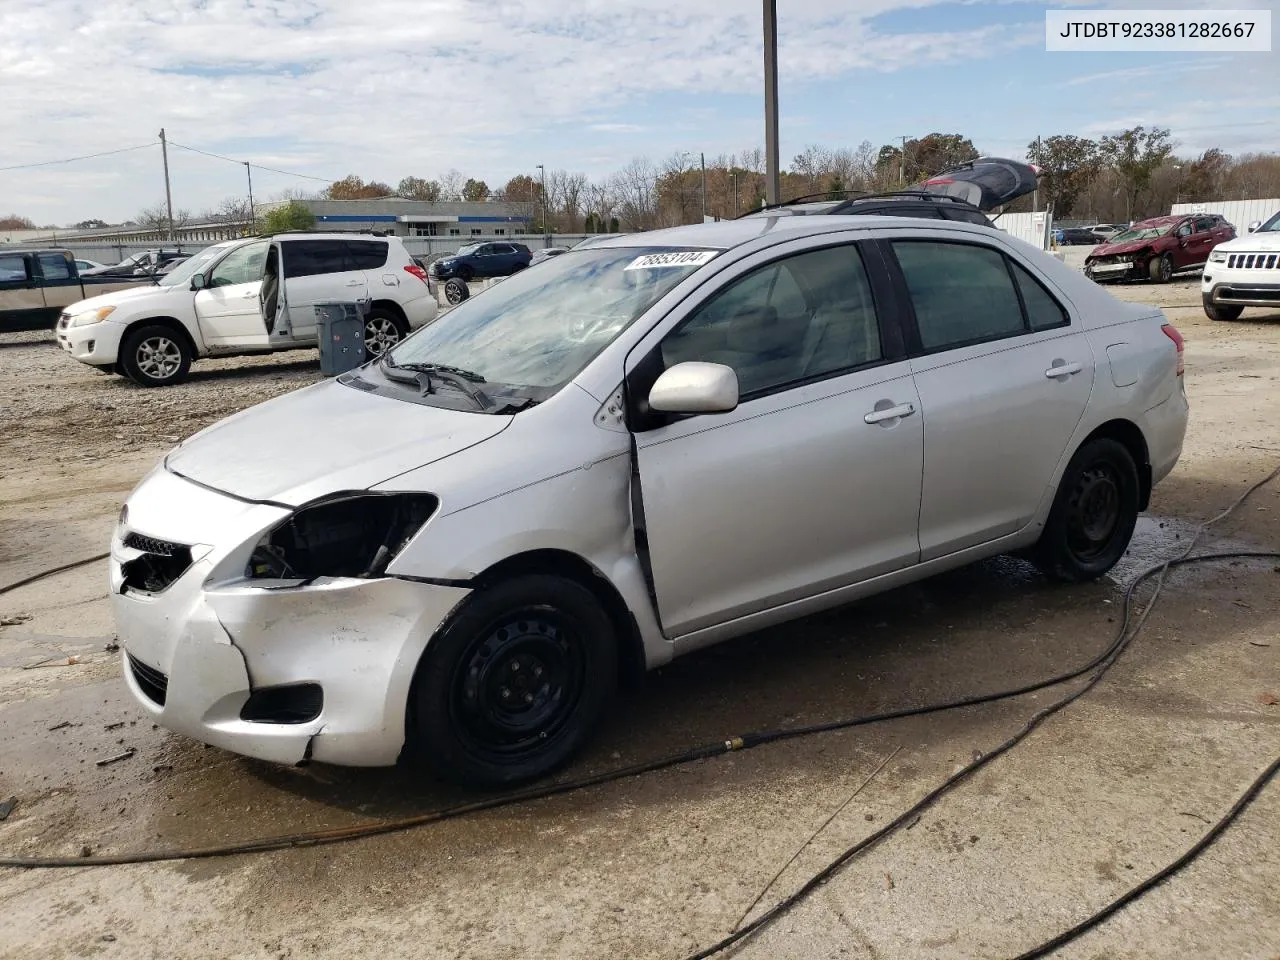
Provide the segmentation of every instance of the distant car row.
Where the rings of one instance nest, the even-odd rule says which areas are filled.
[[[1095,245],[1107,242],[1128,228],[1125,224],[1096,224],[1088,227],[1072,227],[1062,228],[1055,231],[1055,241],[1060,245]]]

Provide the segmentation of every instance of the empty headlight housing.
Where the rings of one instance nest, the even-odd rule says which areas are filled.
[[[318,577],[378,577],[438,507],[438,500],[429,494],[415,493],[372,494],[362,493],[337,495],[305,506],[262,536],[248,560],[245,576],[252,579],[314,579]]]

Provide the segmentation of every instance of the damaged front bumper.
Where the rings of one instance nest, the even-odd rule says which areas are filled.
[[[281,763],[297,763],[310,758],[343,765],[374,766],[395,764],[404,743],[406,706],[415,669],[432,635],[470,590],[391,578],[321,578],[303,586],[246,580],[227,571],[243,571],[249,553],[262,534],[289,514],[289,509],[274,504],[248,503],[198,486],[158,468],[131,496],[126,519],[113,538],[110,568],[112,595],[127,685],[143,709],[162,727],[240,754]],[[191,551],[189,565],[169,571],[173,579],[138,577],[135,565],[146,551],[164,551],[167,546]]]

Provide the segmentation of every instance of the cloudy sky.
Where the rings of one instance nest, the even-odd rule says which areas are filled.
[[[155,143],[161,126],[179,144],[327,181],[352,173],[393,183],[405,175],[433,177],[453,167],[496,186],[539,163],[604,176],[638,155],[735,152],[762,143],[761,0],[681,0],[679,4],[610,0],[0,0],[0,215],[12,211],[49,224],[96,218],[119,222],[164,198],[158,145],[77,162],[22,169],[5,168]],[[1045,53],[1044,5],[1013,0],[779,0],[781,138],[784,163],[810,143],[844,147],[937,131],[965,133],[985,153],[1019,156],[1034,136],[1065,132],[1096,136],[1139,123],[1171,127],[1186,154],[1219,144],[1230,153],[1280,149],[1280,54]],[[244,167],[173,147],[170,162],[175,207],[201,211],[245,190]],[[255,169],[255,197],[324,186],[320,181]],[[1150,7],[1215,6],[1208,0],[1112,0],[1078,6]],[[1236,0],[1221,7],[1270,7],[1272,0]]]

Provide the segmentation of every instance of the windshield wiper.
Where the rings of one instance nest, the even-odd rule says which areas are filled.
[[[399,382],[417,385],[425,393],[433,393],[433,381],[437,379],[451,384],[464,393],[481,411],[489,412],[495,403],[481,390],[473,385],[473,379],[484,383],[484,378],[478,374],[449,366],[429,363],[416,363],[398,364],[388,355],[384,355],[379,365],[381,370],[388,378]]]

